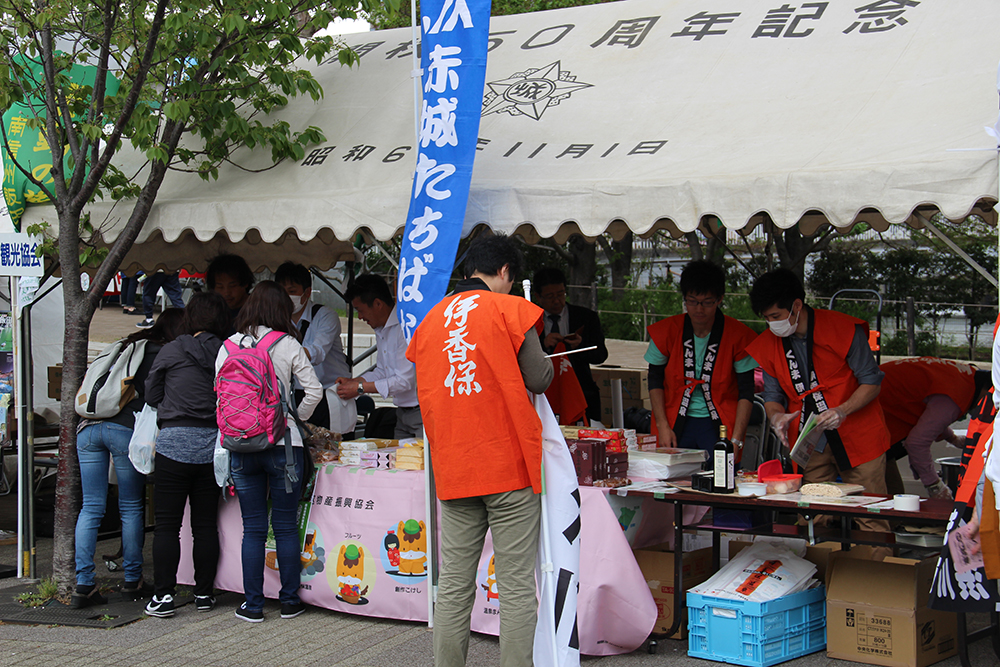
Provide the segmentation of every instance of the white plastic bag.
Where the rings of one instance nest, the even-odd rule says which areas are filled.
[[[145,404],[142,411],[136,414],[135,425],[129,445],[129,458],[136,470],[143,474],[151,474],[154,468],[155,444],[159,429],[157,425],[157,413],[155,408]]]
[[[325,390],[330,416],[331,422],[329,426],[329,430],[334,433],[341,434],[353,432],[357,425],[357,408],[355,399],[342,400],[337,394],[334,386]]]
[[[221,434],[215,439],[214,460],[213,458],[215,479],[219,487],[224,489],[227,485],[231,484],[230,451],[222,447],[222,439]]]

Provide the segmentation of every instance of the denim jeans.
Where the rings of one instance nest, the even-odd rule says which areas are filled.
[[[143,284],[142,303],[145,318],[152,319],[157,295],[161,286],[175,308],[184,308],[182,291],[177,273],[165,273],[157,272],[147,276]]]
[[[143,495],[147,478],[135,470],[128,458],[128,448],[133,430],[119,424],[103,421],[85,427],[77,437],[77,450],[80,467],[83,503],[75,529],[75,556],[77,585],[94,585],[95,569],[94,559],[99,526],[105,514],[108,491],[109,460],[113,460],[119,485],[119,507],[122,524],[122,544],[124,573],[127,581],[138,581],[142,575],[144,530],[143,511]]]
[[[301,567],[301,545],[296,518],[301,492],[301,483],[304,467],[304,450],[300,447],[293,448],[296,470],[300,481],[294,484],[291,493],[286,492],[284,467],[286,458],[284,446],[280,445],[264,451],[250,454],[232,453],[231,460],[232,477],[239,499],[243,522],[242,565],[246,608],[251,611],[262,611],[264,603],[263,585],[264,581],[265,542],[268,530],[268,489],[270,489],[271,511],[271,523],[275,539],[277,562],[281,586],[278,598],[282,604],[298,604]]]
[[[199,596],[212,595],[218,565],[220,549],[217,524],[220,490],[215,480],[213,463],[197,464],[178,462],[156,452],[154,497],[155,507],[155,526],[153,548],[155,595],[175,594],[177,572],[180,559],[180,533],[185,507],[190,502],[190,522],[193,540],[194,594]]]

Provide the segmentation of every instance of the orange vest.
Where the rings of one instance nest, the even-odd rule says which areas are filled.
[[[724,326],[719,351],[713,368],[711,384],[711,397],[729,434],[733,433],[739,396],[736,374],[733,367],[734,363],[748,356],[745,347],[756,338],[755,332],[739,321],[724,315]],[[686,378],[684,374],[683,353],[683,341],[684,313],[658,321],[647,328],[651,340],[662,354],[668,357],[664,379],[664,389],[666,413],[671,425],[675,424],[684,393],[689,384],[701,385],[703,380]],[[701,368],[696,368],[695,373],[700,376]],[[654,434],[656,429],[653,419]]]
[[[856,325],[863,324],[867,330],[867,322],[833,311],[813,309],[814,316],[812,365],[827,405],[832,408],[845,402],[860,385],[847,362],[847,355],[854,337]],[[879,402],[877,398],[849,416],[837,430],[841,437],[851,466],[855,467],[872,460],[883,454],[890,446],[888,432]],[[803,397],[795,392],[781,339],[768,329],[747,346],[746,350],[759,364],[764,371],[778,381],[788,401],[788,413],[803,409]],[[789,442],[794,443],[798,435],[799,419],[793,419],[788,432]]]
[[[571,362],[567,356],[551,358],[554,372],[552,381],[544,393],[553,412],[557,417],[561,425],[573,425],[585,418],[588,405],[580,383]],[[535,328],[540,338],[544,338],[544,322],[540,319]],[[553,348],[553,353],[567,352],[565,344],[560,342]]]
[[[516,358],[526,332],[534,335],[533,327],[542,315],[542,309],[521,297],[498,294],[485,289],[464,291],[445,298],[429,312],[412,336],[406,355],[416,366],[418,396],[434,472],[437,496],[445,500],[507,492],[531,486],[537,494],[541,492],[541,423],[526,390]]]
[[[966,363],[961,363],[930,357],[921,357],[893,361],[882,364],[881,368],[885,374],[879,396],[889,433],[890,443],[896,443],[905,439],[926,408],[925,399],[933,394],[942,394],[951,398],[963,413],[969,408],[975,393],[974,367]]]
[[[551,358],[554,369],[553,379],[549,387],[545,392],[546,397],[553,411],[558,416],[560,425],[573,425],[584,419],[588,405],[581,386],[568,356]],[[562,352],[567,350],[562,342],[555,346],[555,352]]]

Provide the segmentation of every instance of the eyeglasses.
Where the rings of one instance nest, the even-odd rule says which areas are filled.
[[[684,302],[688,309],[696,308],[697,307],[709,309],[715,307],[720,303],[721,299],[707,299],[697,300],[689,298],[684,298]]]
[[[566,294],[566,290],[564,290],[553,293],[545,294],[539,294],[538,297],[540,300],[551,301],[560,299],[565,298]]]

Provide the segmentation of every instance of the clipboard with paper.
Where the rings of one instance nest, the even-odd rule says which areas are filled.
[[[816,426],[817,418],[817,413],[810,413],[802,427],[799,433],[796,441],[790,452],[790,456],[793,461],[804,468],[807,464],[812,454],[815,450],[824,430]]]

